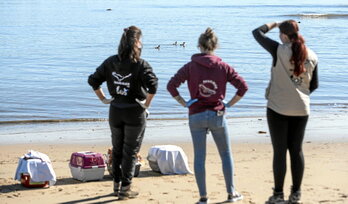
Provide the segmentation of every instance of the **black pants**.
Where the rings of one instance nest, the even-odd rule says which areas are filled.
[[[308,116],[287,116],[279,114],[272,110],[268,108],[267,111],[267,117],[272,143],[274,153],[273,158],[273,170],[275,186],[275,192],[283,192],[283,188],[286,171],[286,158],[287,150],[289,150],[290,155],[293,190],[294,191],[300,190],[302,180],[304,172],[304,158],[302,149],[302,145],[305,132],[306,125],[308,120]]]
[[[122,182],[122,186],[126,186],[130,185],[133,177],[135,168],[135,164],[137,160],[137,154],[140,149],[144,134],[146,122],[145,114],[145,110],[139,106],[128,108],[117,108],[110,104],[109,119],[109,123],[112,135],[112,147],[113,145],[112,157],[114,180],[116,182]]]

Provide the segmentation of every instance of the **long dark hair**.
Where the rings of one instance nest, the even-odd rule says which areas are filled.
[[[208,27],[205,32],[200,35],[198,42],[199,46],[205,50],[206,51],[213,51],[217,48],[218,44],[218,39],[216,35],[210,27]]]
[[[307,50],[305,45],[305,41],[301,34],[299,34],[299,28],[297,22],[293,20],[289,20],[282,22],[279,26],[280,32],[288,36],[288,37],[292,44],[292,56],[290,60],[293,65],[294,63],[294,74],[297,76],[306,71],[305,66],[304,68],[304,63],[307,58]]]
[[[137,27],[135,26],[131,26],[127,28],[125,28],[120,41],[118,49],[118,57],[122,60],[120,61],[128,59],[132,61],[130,62],[135,62],[139,61],[141,53],[141,48],[137,46],[137,42],[141,39],[142,34],[141,30]]]

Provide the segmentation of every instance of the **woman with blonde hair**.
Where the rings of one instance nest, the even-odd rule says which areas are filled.
[[[234,202],[243,199],[243,196],[236,191],[233,180],[233,162],[229,135],[225,116],[226,108],[231,107],[240,100],[248,89],[247,85],[243,78],[230,66],[213,53],[218,46],[218,39],[211,28],[207,28],[205,32],[200,35],[198,43],[201,53],[193,55],[190,62],[183,66],[170,80],[166,86],[171,95],[183,106],[189,108],[189,123],[194,149],[194,169],[196,181],[199,189],[200,199],[197,203],[201,204],[208,203],[205,174],[206,144],[206,137],[209,130],[211,132],[222,160],[222,166],[228,197],[227,202]],[[184,81],[187,81],[191,99],[187,102],[181,97],[177,89]],[[233,98],[226,103],[224,103],[227,82],[231,84],[238,90]]]
[[[267,109],[267,117],[274,154],[273,159],[274,189],[273,194],[266,203],[273,204],[284,203],[284,197],[283,188],[286,171],[286,158],[287,150],[289,150],[291,163],[292,185],[291,192],[288,203],[293,204],[301,203],[301,186],[304,170],[304,158],[302,148],[303,140],[310,110],[310,95],[318,86],[318,60],[316,54],[305,45],[304,39],[299,32],[298,22],[292,20],[288,20],[280,23],[269,23],[261,26],[253,31],[253,34],[258,43],[272,55],[273,61],[271,72],[271,77],[268,88],[266,89]],[[267,37],[265,33],[278,26],[280,31],[279,36],[283,44],[281,44]]]

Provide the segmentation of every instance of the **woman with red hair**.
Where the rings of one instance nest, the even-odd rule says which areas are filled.
[[[299,32],[299,28],[297,22],[293,20],[289,20],[279,23],[269,23],[261,26],[253,31],[253,35],[257,42],[272,55],[273,61],[271,72],[271,78],[265,96],[268,101],[267,106],[267,119],[271,137],[274,154],[273,155],[273,162],[274,188],[273,194],[266,203],[271,204],[284,203],[284,197],[283,188],[286,171],[286,158],[287,150],[289,150],[291,163],[292,185],[291,192],[288,203],[293,204],[301,203],[301,186],[304,170],[304,158],[302,149],[302,145],[306,126],[310,110],[310,95],[318,86],[318,60],[316,54],[305,45],[304,39]],[[282,44],[267,37],[265,34],[277,26],[281,32],[279,34]]]

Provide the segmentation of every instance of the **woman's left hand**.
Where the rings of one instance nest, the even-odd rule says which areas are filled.
[[[223,105],[227,108],[230,108],[231,106],[229,103],[224,100],[222,101]]]
[[[102,100],[101,101],[105,104],[109,104],[115,99],[113,98],[109,99],[105,98]]]

